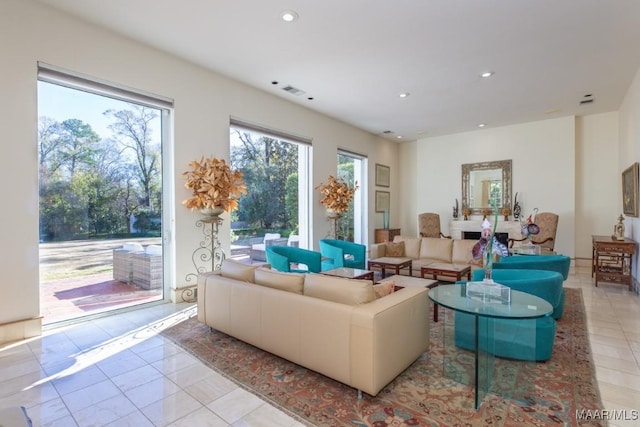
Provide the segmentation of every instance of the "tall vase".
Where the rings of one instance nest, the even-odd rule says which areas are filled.
[[[487,282],[493,282],[492,276],[493,262],[494,257],[493,256],[493,251],[491,250],[485,250],[484,254],[483,255],[483,267],[485,274],[484,281]]]

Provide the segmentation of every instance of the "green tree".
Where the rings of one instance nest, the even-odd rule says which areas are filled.
[[[298,167],[298,150],[296,145],[265,136],[259,136],[245,131],[233,130],[235,136],[240,144],[232,146],[231,155],[231,163],[233,168],[242,170],[249,193],[239,199],[239,219],[252,225],[268,229],[278,226],[287,226],[291,223],[290,216],[290,210],[286,210],[286,198],[288,177],[297,173]]]
[[[285,195],[285,209],[287,213],[288,221],[287,227],[293,229],[298,229],[299,225],[298,214],[299,214],[298,197],[298,174],[296,173],[288,175],[285,187],[286,188]]]
[[[108,128],[113,131],[116,139],[122,146],[124,152],[130,153],[134,156],[136,167],[136,176],[142,189],[141,206],[150,207],[154,213],[160,213],[160,206],[152,206],[152,202],[162,198],[153,194],[159,192],[160,185],[159,180],[161,175],[160,152],[160,142],[153,138],[153,124],[158,116],[157,110],[134,104],[129,104],[131,109],[117,111],[108,109],[104,114],[115,121]]]
[[[349,205],[349,209],[345,212],[339,220],[337,233],[339,238],[346,240],[353,241],[354,239],[354,232],[353,228],[354,220],[354,201],[352,200]],[[338,157],[337,176],[343,179],[351,187],[355,186],[354,169],[354,163],[352,158],[339,154]]]

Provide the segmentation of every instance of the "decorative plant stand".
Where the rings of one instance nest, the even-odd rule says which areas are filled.
[[[338,213],[331,209],[327,209],[327,216],[330,223],[330,228],[327,237],[335,239],[338,239],[338,222],[342,215],[342,214]]]
[[[196,221],[196,227],[202,228],[203,238],[192,254],[192,259],[196,272],[187,274],[186,277],[187,283],[193,280],[197,281],[198,274],[209,271],[215,271],[220,269],[222,262],[226,257],[220,241],[218,237],[218,231],[223,219],[218,215],[205,216]]]

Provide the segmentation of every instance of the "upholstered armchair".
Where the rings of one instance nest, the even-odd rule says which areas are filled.
[[[569,256],[561,255],[553,255],[523,256],[516,255],[502,258],[498,262],[493,264],[494,271],[497,270],[513,269],[520,270],[542,270],[558,272],[562,275],[563,280],[567,280],[570,269],[571,260]],[[563,312],[565,293],[563,289],[561,296],[561,301],[554,309],[553,317],[556,319],[561,319]]]
[[[319,243],[321,255],[326,258],[322,263],[323,270],[328,270],[336,268],[347,267],[359,269],[365,269],[366,257],[366,246],[358,243],[334,239],[321,239]]]
[[[534,244],[539,245],[553,252],[554,248],[557,228],[559,216],[557,214],[549,212],[542,212],[535,215],[535,223],[540,229],[539,234],[532,236],[531,241]],[[526,240],[526,238],[518,239],[509,238],[509,247],[513,247],[514,242],[521,242]]]
[[[266,259],[273,269],[283,272],[301,272],[305,273],[309,272],[320,273],[322,270],[321,259],[322,257],[320,252],[313,251],[297,247],[280,245],[266,246]],[[308,269],[298,268],[304,264]]]
[[[480,348],[497,356],[521,360],[546,361],[552,356],[556,327],[556,320],[553,315],[533,320],[499,319],[478,317],[478,326],[479,336],[477,341]],[[515,290],[535,295],[549,302],[556,312],[560,305],[564,303],[562,286],[563,278],[561,274],[555,271],[535,270],[494,270],[492,276],[494,281]],[[474,316],[456,311],[455,316],[454,330],[455,342],[457,346],[471,350],[475,349],[476,342],[474,322]],[[484,273],[481,269],[473,273],[473,280],[482,280]],[[530,347],[535,341],[535,348]]]
[[[434,237],[451,238],[450,236],[446,236],[441,233],[440,220],[439,214],[435,213],[422,213],[418,215],[418,230],[421,237]]]

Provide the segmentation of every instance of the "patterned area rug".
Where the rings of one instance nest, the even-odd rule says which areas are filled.
[[[364,394],[363,400],[358,400],[354,389],[209,328],[192,317],[161,333],[197,357],[213,369],[307,425],[320,426],[470,426],[506,427],[511,426],[603,426],[605,422],[597,420],[576,420],[576,411],[594,411],[603,409],[598,390],[588,337],[581,290],[567,288],[564,315],[557,325],[557,334],[552,358],[548,362],[524,364],[498,359],[495,367],[497,387],[514,390],[510,400],[490,392],[485,396],[479,409],[474,410],[473,387],[458,383],[443,375],[443,327],[450,319],[431,324],[430,350],[424,354],[375,397]],[[456,359],[468,368],[467,376],[471,374],[472,355],[462,350]]]

